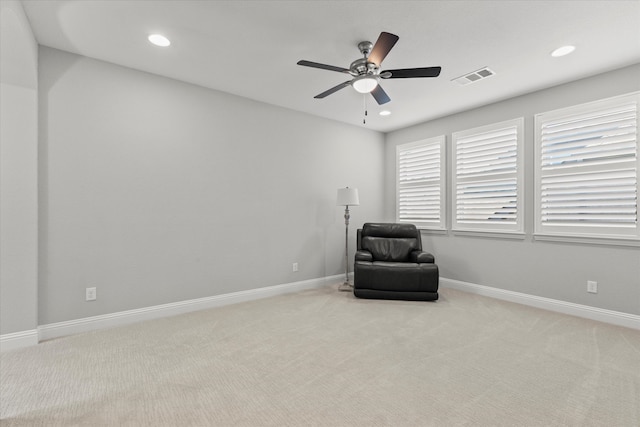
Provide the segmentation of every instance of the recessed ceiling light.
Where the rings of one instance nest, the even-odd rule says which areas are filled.
[[[567,55],[571,53],[576,49],[575,46],[569,45],[565,46],[563,46],[559,48],[558,48],[551,53],[551,56],[556,57],[561,57]]]
[[[158,34],[151,34],[153,35],[149,35],[148,40],[153,44],[157,46],[163,47],[167,47],[171,44],[169,40],[165,36]]]
[[[383,110],[379,112],[379,115],[383,116],[387,116],[391,115],[391,111],[387,110]]]

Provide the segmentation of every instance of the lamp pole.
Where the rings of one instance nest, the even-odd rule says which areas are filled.
[[[345,211],[344,215],[345,223],[345,279],[341,286],[340,284],[339,290],[344,291],[349,291],[353,290],[353,286],[349,281],[348,270],[349,262],[348,243],[350,214],[349,207],[359,205],[359,197],[357,188],[351,188],[347,187],[345,188],[338,189],[337,198],[337,205],[341,206],[345,206]]]
[[[348,253],[348,234],[350,214],[349,211],[349,205],[346,204],[344,217],[345,221],[345,282],[341,285],[340,290],[347,291],[351,290],[354,286],[349,282],[348,271],[349,260]]]

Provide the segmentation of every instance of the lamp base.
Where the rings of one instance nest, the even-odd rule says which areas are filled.
[[[340,287],[337,289],[340,291],[347,291],[345,292],[353,291],[354,287],[350,282],[347,281],[338,286]]]

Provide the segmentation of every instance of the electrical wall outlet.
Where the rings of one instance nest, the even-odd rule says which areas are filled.
[[[292,270],[293,272],[297,272],[299,271],[298,264],[299,263],[293,263],[292,266]]]
[[[587,281],[587,292],[592,293],[597,293],[597,281]]]
[[[86,301],[91,301],[96,300],[96,287],[89,287],[91,288],[86,288]]]

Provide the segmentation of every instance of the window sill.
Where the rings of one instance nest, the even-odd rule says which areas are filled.
[[[417,227],[421,233],[427,234],[440,235],[445,235],[449,234],[447,229],[433,228],[423,227],[417,226]]]
[[[565,243],[575,243],[597,245],[613,246],[636,247],[640,247],[640,240],[636,238],[612,237],[607,237],[583,236],[575,235],[573,236],[565,235],[543,234],[537,233],[532,237],[537,241],[545,241]]]
[[[504,239],[515,240],[523,240],[526,238],[526,234],[522,232],[513,232],[491,231],[481,231],[459,230],[452,230],[453,234],[459,236],[471,237],[492,238]]]

